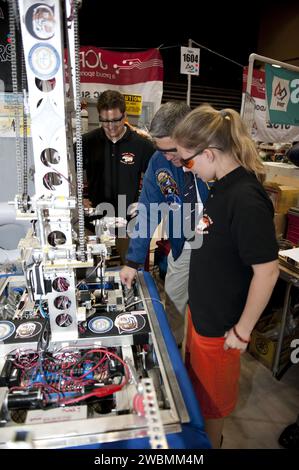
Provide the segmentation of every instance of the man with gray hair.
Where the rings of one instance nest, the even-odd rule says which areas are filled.
[[[146,210],[147,233],[139,237],[131,238],[126,258],[126,264],[119,274],[123,284],[130,288],[139,268],[143,267],[147,254],[151,238],[160,219],[157,219],[157,225],[151,223],[151,207],[156,204],[167,203],[170,209],[168,213],[168,236],[171,246],[171,250],[168,256],[168,266],[165,281],[166,303],[165,308],[170,326],[178,345],[182,343],[184,335],[184,323],[186,308],[188,300],[188,284],[190,255],[191,251],[188,243],[184,226],[185,222],[184,218],[183,203],[189,202],[203,204],[208,196],[209,189],[206,183],[194,177],[191,173],[183,171],[180,158],[171,136],[175,126],[192,110],[185,102],[171,101],[162,105],[153,118],[150,128],[150,133],[155,143],[156,151],[151,159],[143,180],[143,186],[138,205],[143,204]],[[136,226],[141,225],[144,212],[140,210],[137,217]],[[180,226],[178,226],[176,214],[180,210]]]

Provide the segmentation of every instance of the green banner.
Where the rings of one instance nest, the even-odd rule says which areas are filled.
[[[299,72],[295,72],[266,64],[265,72],[266,82],[266,91],[269,119],[271,123],[284,124],[299,126]]]

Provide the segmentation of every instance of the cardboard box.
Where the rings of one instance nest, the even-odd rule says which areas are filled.
[[[274,221],[276,236],[279,239],[284,238],[286,227],[286,223],[287,219],[286,214],[282,213],[275,213],[274,217]]]
[[[299,188],[299,178],[297,177],[293,177],[281,175],[273,175],[269,181],[266,181],[265,184],[270,183],[276,183],[280,185],[290,186],[294,187]]]
[[[281,310],[273,314],[261,318],[252,332],[251,339],[248,350],[255,358],[269,369],[273,369],[278,340],[278,335],[280,331],[280,326]],[[299,334],[295,332],[291,335],[286,335],[283,339],[279,362],[279,367],[286,365],[290,359],[290,357],[292,350],[290,346],[291,341]]]
[[[299,188],[292,186],[282,185],[275,182],[264,182],[264,187],[272,202],[276,213],[281,213],[285,214],[291,206],[297,206],[299,198]]]
[[[277,340],[270,339],[264,334],[255,329],[254,329],[251,336],[251,341],[249,347],[249,352],[260,362],[268,368],[271,369],[273,368],[275,356],[277,345]],[[282,347],[280,355],[279,368],[283,365],[287,364],[290,358],[291,352],[290,344],[293,338],[293,337],[288,336],[284,338]]]

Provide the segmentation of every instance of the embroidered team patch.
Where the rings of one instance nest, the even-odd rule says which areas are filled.
[[[135,154],[128,152],[123,152],[121,156],[120,162],[127,165],[131,165],[135,164]]]
[[[209,233],[208,230],[208,229],[213,223],[212,219],[206,214],[203,214],[203,215],[200,219],[198,224],[195,229],[196,233],[201,234],[205,234]]]
[[[165,198],[167,203],[175,210],[179,208],[181,204],[181,199],[179,195],[179,192],[177,184],[172,175],[166,168],[157,172],[156,175],[157,182],[159,186],[161,191]]]

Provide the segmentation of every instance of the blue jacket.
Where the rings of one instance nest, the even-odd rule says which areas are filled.
[[[175,219],[175,215],[179,210],[182,215],[183,202],[184,180],[184,172],[182,167],[175,167],[171,162],[167,160],[161,152],[155,152],[150,161],[146,172],[143,179],[143,185],[138,204],[143,203],[143,210],[138,210],[136,225],[137,233],[141,226],[146,227],[146,234],[142,237],[131,238],[127,255],[127,265],[138,268],[144,264],[147,254],[149,245],[154,232],[161,219],[161,213],[156,210],[153,218],[153,203],[160,204],[164,202],[173,210],[169,210],[169,229],[168,236],[171,246],[173,256],[175,260],[179,257],[182,251],[185,240],[182,228],[182,217],[179,218],[180,222],[180,227],[176,226]],[[208,186],[201,180],[197,178],[197,184],[202,203],[206,202],[209,192]],[[152,212],[150,214],[150,207]]]

